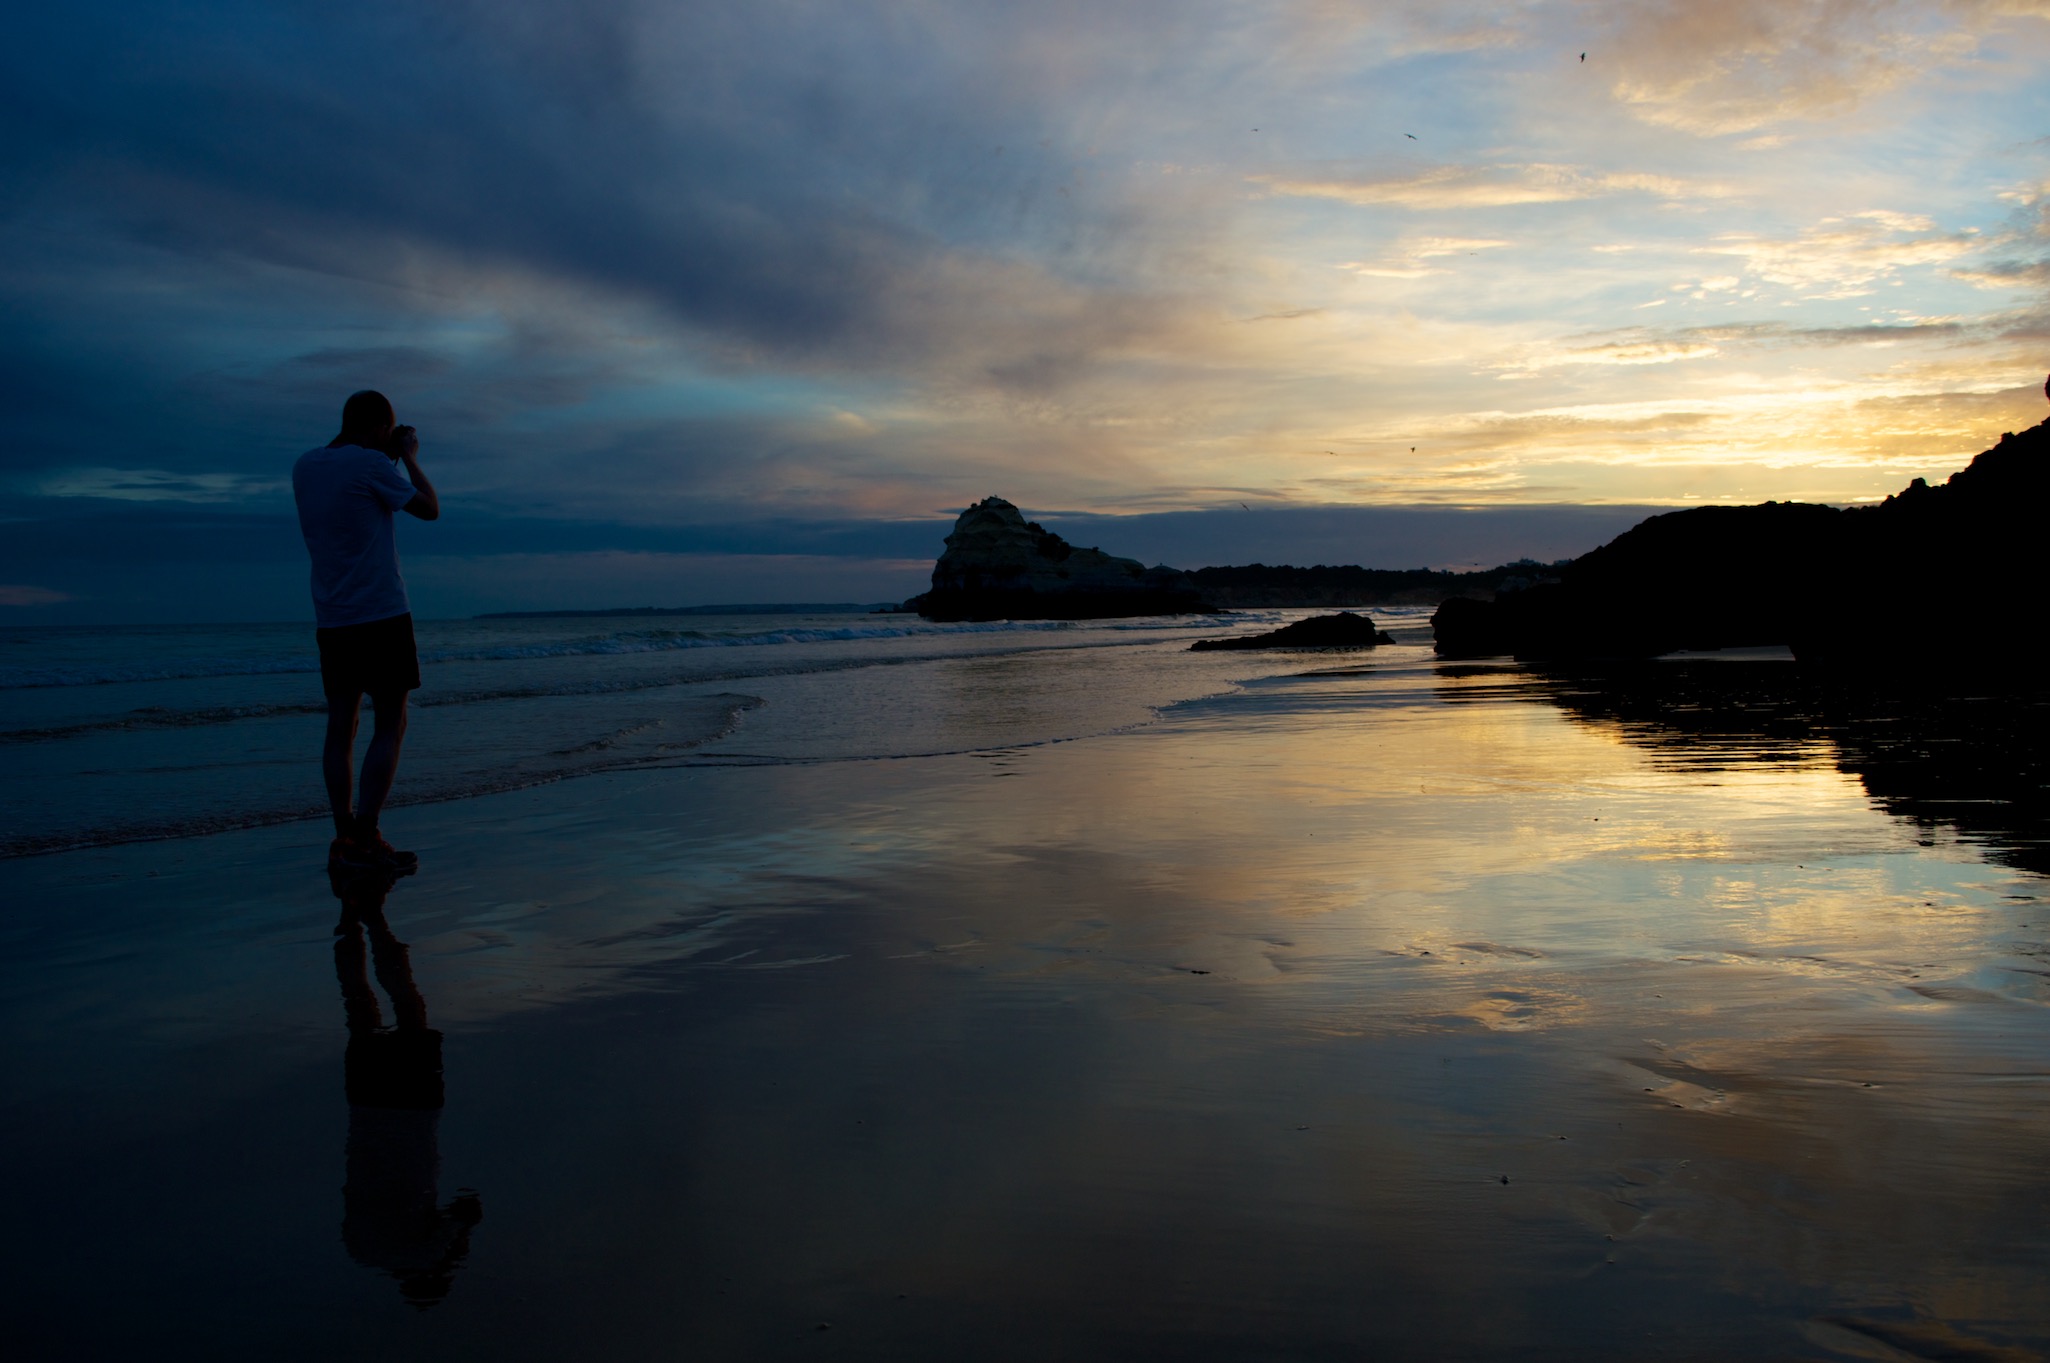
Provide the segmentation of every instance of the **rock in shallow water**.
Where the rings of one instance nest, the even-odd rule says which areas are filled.
[[[1191,645],[1191,651],[1310,648],[1369,648],[1394,641],[1391,636],[1377,629],[1371,618],[1350,611],[1304,620],[1264,634],[1211,640],[1199,640]]]

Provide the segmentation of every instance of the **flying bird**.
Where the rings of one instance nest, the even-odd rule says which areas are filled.
[[[1242,509],[1250,511],[1250,507],[1245,503],[1241,502]]]
[[[1405,133],[1404,136],[1413,140],[1418,140],[1414,134],[1410,133]]]
[[[1580,62],[1584,64],[1587,55],[1584,51],[1583,53],[1581,53],[1579,58]]]

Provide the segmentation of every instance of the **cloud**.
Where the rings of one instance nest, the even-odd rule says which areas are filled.
[[[1175,325],[1176,244],[1201,234],[1197,205],[1091,174],[1071,120],[1088,120],[1047,95],[1066,84],[1080,100],[1100,102],[1110,86],[1087,80],[1089,35],[1121,39],[1127,20],[1093,18],[1067,42],[1031,18],[992,15],[988,23],[905,22],[886,4],[825,17],[808,4],[668,5],[612,0],[577,6],[509,0],[489,7],[371,5],[279,26],[235,3],[208,4],[162,35],[166,53],[100,46],[54,20],[12,109],[42,108],[37,126],[12,129],[44,150],[44,189],[63,193],[65,227],[142,242],[195,263],[235,261],[385,289],[396,313],[424,313],[543,285],[600,304],[651,304],[718,363],[882,372],[908,364],[977,364],[989,375],[1045,376],[1032,360],[1058,350],[1080,361]],[[338,100],[295,74],[343,58],[380,71],[378,99]],[[1151,39],[1171,61],[1179,25],[1148,9]],[[250,40],[216,44],[209,31],[248,31]]]
[[[1714,186],[1689,183],[1678,178],[1639,172],[1602,172],[1569,165],[1535,163],[1440,167],[1395,177],[1327,178],[1257,174],[1253,179],[1278,195],[1332,199],[1359,205],[1387,205],[1412,209],[1495,208],[1582,200],[1625,194],[1643,194],[1665,199],[1715,196],[1723,191]]]
[[[1440,258],[1473,255],[1481,251],[1501,249],[1515,244],[1506,239],[1435,236],[1412,239],[1400,243],[1387,255],[1377,261],[1349,262],[1340,267],[1362,276],[1408,279],[1447,273],[1445,267],[1430,263]]]
[[[1513,374],[1576,365],[1656,365],[1749,352],[1778,351],[1794,347],[1885,346],[1916,340],[1947,340],[1964,336],[1975,330],[1991,332],[1990,324],[1974,328],[1954,318],[1927,318],[1829,327],[1802,327],[1780,322],[1752,322],[1667,328],[1632,327],[1594,337],[1569,337],[1525,353],[1508,366]]]
[[[2050,258],[2031,261],[1999,261],[1974,269],[1958,269],[1949,271],[1950,276],[1978,287],[1988,289],[2027,288],[2050,286]]]
[[[2005,230],[1984,243],[1988,251],[2019,247],[2042,252],[2050,242],[2050,181],[2016,187],[1998,193],[1996,198],[2013,206]],[[1990,259],[1978,265],[1949,271],[1950,276],[1982,289],[2001,289],[2050,285],[2050,254],[2037,254],[2034,259],[2020,258]]]
[[[39,586],[16,584],[0,584],[0,607],[29,607],[53,605],[68,602],[74,599],[71,594]]]
[[[59,498],[89,498],[137,502],[174,502],[200,504],[240,503],[265,494],[277,494],[289,488],[289,480],[226,473],[178,473],[155,469],[126,469],[85,466],[42,479],[34,488],[43,496]]]
[[[1799,236],[1775,238],[1736,231],[1694,249],[1699,254],[1734,257],[1741,260],[1747,277],[1826,298],[1856,297],[1868,292],[1873,284],[1889,280],[1914,267],[1943,265],[1983,248],[1984,244],[1972,231],[1940,232],[1928,217],[1872,209],[1845,217],[1829,217]],[[1727,286],[1719,280],[1707,280],[1692,286],[1700,290]]]
[[[1697,342],[1692,343],[1661,340],[1648,340],[1635,342],[1620,342],[1568,351],[1554,358],[1553,363],[1570,364],[1642,365],[1667,363],[1716,355],[1720,352],[1715,345]]]
[[[538,552],[694,554],[705,526],[926,517],[993,491],[1036,504],[1110,511],[1196,505],[1232,488],[1246,501],[1669,497],[1631,403],[1695,413],[1728,396],[1804,383],[1839,404],[1768,406],[1762,419],[1819,448],[1850,393],[1893,392],[1910,366],[1946,361],[1925,387],[1970,391],[2009,371],[2050,322],[2032,301],[1971,291],[2036,285],[2046,203],[2025,137],[2038,22],[1975,6],[1586,4],[1554,0],[1372,4],[935,5],[925,0],[761,0],[509,0],[287,8],[246,0],[192,0],[171,22],[134,0],[91,11],[46,6],[20,21],[0,130],[21,152],[0,169],[0,401],[11,414],[0,479],[34,521],[133,510],[124,542],[191,560],[249,553],[211,513],[290,511],[282,480],[297,452],[330,436],[342,393],[381,386],[420,427],[451,515],[431,530],[480,560],[516,550],[498,532],[533,534]],[[1693,129],[1849,92],[1872,117],[1702,141]],[[1917,71],[1949,83],[1940,136],[1900,137]],[[1472,412],[1522,405],[1579,413],[1570,424],[1462,425]],[[376,98],[344,97],[306,71],[378,70]],[[300,552],[287,519],[259,533],[284,563]],[[1862,496],[1857,471],[1786,486]],[[1860,65],[1866,52],[1908,64],[1894,86]],[[1945,38],[1982,39],[1965,81]],[[74,591],[27,561],[0,576]],[[1881,284],[1900,308],[1842,306]],[[1444,165],[1368,159],[1387,144]],[[1606,94],[1615,80],[1635,84],[1628,118]]]
[[[2018,13],[2015,7],[1968,3],[1931,6],[1834,0],[1649,0],[1642,4],[1586,6],[1588,16],[1609,29],[1596,43],[1604,68],[1615,72],[1610,92],[1616,100],[1646,122],[1708,137],[1741,133],[1788,120],[1819,120],[1844,115],[1931,70],[1970,59],[1978,48],[1977,26],[1987,14]]]
[[[2027,208],[2050,199],[2050,180],[2010,187],[1997,193],[1997,198]]]

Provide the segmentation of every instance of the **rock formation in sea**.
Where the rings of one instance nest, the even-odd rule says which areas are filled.
[[[1879,505],[1844,509],[1795,503],[1696,508],[1653,517],[1560,570],[1559,581],[1483,600],[1448,600],[1433,618],[1438,650],[1449,657],[1509,654],[1532,661],[1643,657],[1679,650],[1787,644],[1803,662],[1840,668],[1876,665],[1903,670],[1953,666],[2028,668],[2039,662],[2042,563],[2036,539],[2050,494],[2050,421],[2002,440],[1936,488],[1920,479]]]
[[[931,590],[906,602],[905,607],[933,620],[1075,619],[1204,612],[1214,609],[1186,584],[1184,574],[1162,565],[1149,569],[1136,560],[1116,557],[1095,548],[1077,548],[1035,522],[1028,522],[1013,504],[993,495],[962,512],[933,571]]]
[[[1025,517],[1009,502],[993,496],[962,513],[933,572],[932,590],[895,607],[939,619],[1076,618],[1255,608],[1354,608],[1370,605],[1434,603],[1459,594],[1487,595],[1554,578],[1561,565],[1521,561],[1475,572],[1368,569],[1356,566],[1249,565],[1200,568],[1186,572],[1075,547]]]
[[[1361,649],[1394,642],[1393,637],[1377,629],[1371,618],[1348,611],[1332,615],[1305,619],[1264,634],[1195,641],[1189,651],[1281,649]]]

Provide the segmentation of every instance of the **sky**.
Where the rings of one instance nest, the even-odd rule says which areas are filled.
[[[288,484],[292,459],[332,436],[344,396],[374,386],[417,428],[445,517],[400,530],[417,612],[900,597],[921,589],[955,513],[994,493],[1077,541],[1180,567],[1246,561],[1448,567],[1582,553],[1658,509],[1709,502],[1864,501],[1959,468],[1979,449],[2050,414],[2050,0],[1703,0],[912,2],[618,0],[80,3],[18,15],[0,66],[0,383],[14,428],[0,445],[0,623],[310,618]]]

